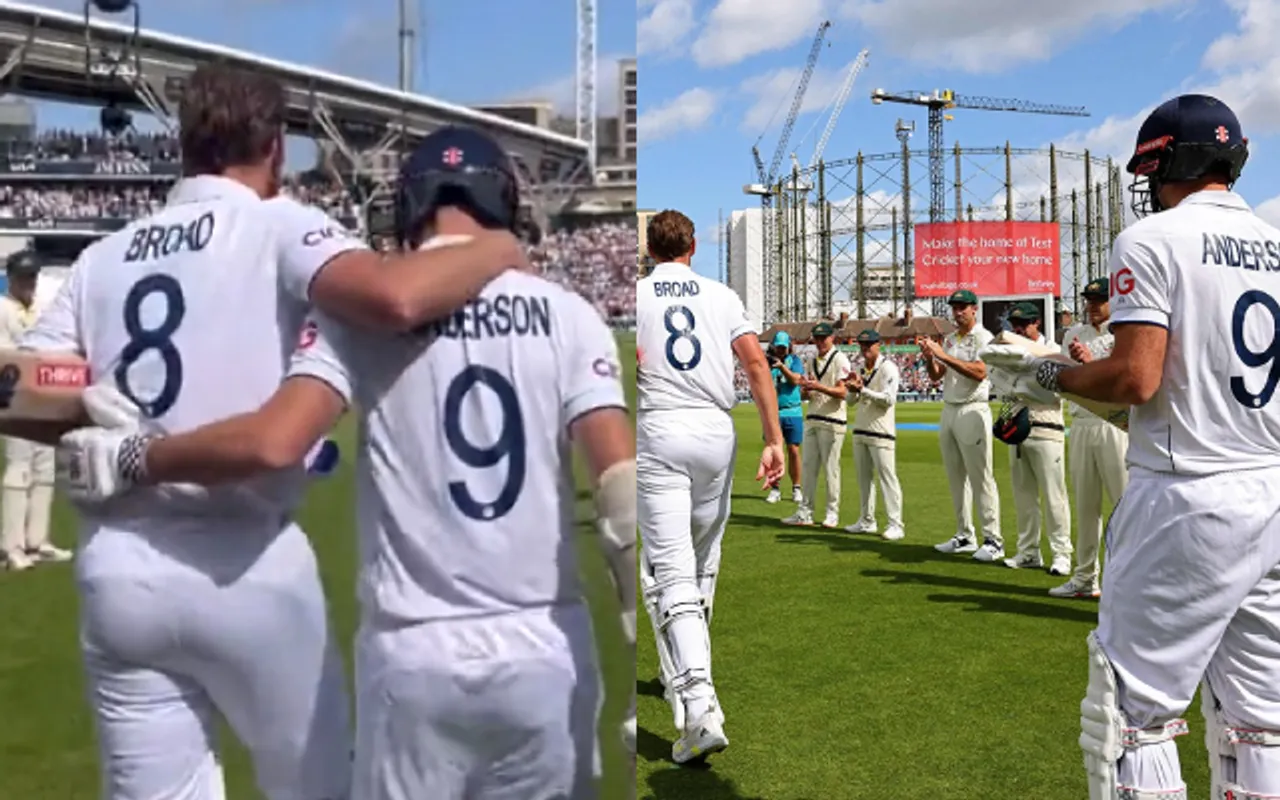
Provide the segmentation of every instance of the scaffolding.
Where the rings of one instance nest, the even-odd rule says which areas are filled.
[[[773,262],[777,267],[763,274],[773,291],[766,289],[765,324],[830,317],[845,312],[857,317],[899,316],[908,308],[920,316],[932,313],[931,300],[914,296],[914,225],[930,221],[929,151],[910,149],[907,136],[901,136],[902,150],[820,162],[811,168],[795,168],[771,188],[776,201],[769,213],[774,214]],[[1061,307],[1077,315],[1080,310],[1079,292],[1090,279],[1106,274],[1110,246],[1126,222],[1120,168],[1112,159],[1050,147],[1041,149],[1014,148],[1007,142],[1001,147],[964,148],[957,144],[948,152],[946,207],[940,221],[989,220],[1054,222],[1060,224]]]

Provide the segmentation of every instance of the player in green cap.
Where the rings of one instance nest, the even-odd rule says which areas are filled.
[[[947,335],[941,345],[925,336],[917,338],[930,378],[935,381],[942,380],[944,405],[939,434],[941,453],[951,492],[957,528],[952,537],[934,548],[943,553],[972,553],[975,560],[993,562],[1004,558],[1004,547],[1000,529],[998,492],[992,468],[992,418],[989,405],[990,385],[985,364],[977,353],[995,337],[977,322],[977,296],[970,290],[957,290],[947,298],[958,330]],[[982,545],[978,544],[973,526],[971,504],[975,494],[983,538]]]
[[[1074,492],[1076,529],[1074,573],[1066,583],[1048,591],[1054,597],[1096,598],[1100,596],[1099,577],[1099,558],[1103,527],[1103,493],[1114,506],[1125,490],[1129,478],[1124,456],[1128,447],[1127,433],[1080,406],[1070,404],[1073,418],[1068,446],[1070,475]],[[1109,280],[1104,277],[1091,280],[1081,292],[1085,305],[1085,322],[1067,330],[1063,339],[1063,352],[1082,364],[1109,355],[1114,344],[1114,337],[1110,332]]]
[[[852,369],[846,355],[834,346],[834,328],[829,322],[819,322],[812,328],[811,335],[818,352],[807,364],[805,380],[800,386],[809,403],[806,418],[802,456],[802,500],[796,513],[782,520],[787,525],[812,525],[819,473],[823,475],[826,483],[827,503],[822,525],[828,528],[838,528],[841,486],[841,468],[840,457],[847,424],[846,398],[848,390],[845,382]]]
[[[1009,568],[1040,569],[1044,566],[1040,545],[1042,522],[1042,500],[1047,536],[1052,556],[1050,574],[1066,576],[1072,569],[1072,550],[1070,512],[1065,483],[1064,443],[1065,431],[1061,399],[1048,403],[1026,402],[1030,418],[1030,431],[1023,442],[1009,447],[1010,469],[1016,515],[1017,535],[1016,554],[1004,562]],[[1045,346],[1047,342],[1040,329],[1042,318],[1040,310],[1034,303],[1024,301],[1014,304],[1007,318],[1013,333]]]

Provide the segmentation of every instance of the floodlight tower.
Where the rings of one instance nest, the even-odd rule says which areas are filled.
[[[588,144],[588,174],[592,181],[596,181],[597,147],[597,115],[598,111],[597,94],[597,0],[577,0],[576,94],[576,137]]]

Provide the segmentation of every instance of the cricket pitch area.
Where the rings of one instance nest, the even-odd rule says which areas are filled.
[[[92,717],[86,702],[77,638],[78,601],[69,564],[50,564],[22,573],[0,573],[0,705],[5,721],[0,727],[0,800],[99,800],[99,772]],[[354,532],[354,480],[355,424],[347,417],[336,434],[344,457],[335,475],[314,484],[296,519],[310,535],[318,554],[335,634],[343,645],[349,681],[352,673],[351,647],[358,618],[355,591],[357,544]],[[596,540],[589,483],[580,479],[579,496],[582,568],[595,619],[595,632],[607,693],[600,730],[604,771],[601,798],[627,798],[631,776],[619,733],[635,674],[633,660],[623,641],[616,596]],[[247,756],[228,730],[224,730],[227,796],[236,800],[258,797]],[[55,508],[53,538],[60,546],[73,546],[75,518],[68,506],[59,499]],[[626,333],[618,338],[629,400],[634,408],[634,336]]]
[[[784,501],[771,506],[754,480],[762,433],[754,406],[737,407],[738,452],[732,512],[724,543],[711,631],[714,678],[726,718],[729,749],[700,766],[677,767],[670,760],[675,735],[670,709],[662,698],[651,624],[641,619],[638,640],[638,797],[659,800],[996,800],[1002,798],[1081,800],[1087,796],[1079,737],[1079,708],[1087,678],[1086,634],[1096,625],[1097,601],[1050,598],[1046,590],[1065,581],[1042,570],[1018,570],[938,553],[932,547],[956,531],[937,438],[940,404],[900,404],[897,467],[903,489],[906,538],[897,542],[821,528],[789,528],[778,521],[793,512],[789,479],[783,479]],[[1197,698],[1186,714],[1192,733],[1177,739],[1190,798],[1209,796],[1204,727]],[[1007,447],[996,441],[993,452],[1008,557],[1016,537]],[[843,451],[841,525],[855,523],[860,503],[848,436]],[[879,528],[886,526],[882,503],[878,500]]]

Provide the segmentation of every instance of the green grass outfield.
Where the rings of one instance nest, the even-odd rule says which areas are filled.
[[[753,406],[737,408],[739,451],[732,516],[725,540],[712,629],[713,667],[731,746],[701,767],[676,767],[669,759],[674,730],[659,684],[650,625],[642,621],[638,655],[639,797],[660,800],[995,800],[1081,800],[1087,796],[1080,751],[1078,711],[1087,676],[1085,636],[1096,623],[1096,601],[1051,599],[1045,591],[1063,581],[1042,571],[1020,571],[937,553],[931,547],[954,533],[952,510],[935,431],[900,431],[896,461],[904,493],[906,538],[898,543],[836,530],[787,528],[777,521],[795,508],[788,502],[768,506],[753,480],[761,432]],[[1191,798],[1208,797],[1207,766],[1198,700],[1188,715],[1193,733],[1178,740]],[[1008,555],[1015,536],[1007,448],[996,442],[994,454]],[[843,474],[842,525],[856,521],[859,496],[847,438]],[[937,423],[939,405],[899,405],[898,422]]]
[[[77,642],[77,602],[70,565],[47,565],[25,573],[0,573],[0,800],[97,800],[98,770],[91,715],[86,705]],[[336,475],[315,485],[297,519],[315,540],[335,629],[345,648],[350,677],[350,646],[357,618],[354,590],[356,543],[353,528],[353,481],[354,427],[348,419],[338,432],[345,460]],[[583,565],[596,618],[596,636],[602,656],[608,695],[602,725],[605,772],[603,799],[626,797],[631,775],[618,734],[634,672],[633,656],[623,646],[614,594],[590,524],[590,494],[585,490],[580,493]],[[244,752],[228,735],[228,796],[234,800],[258,797]],[[61,502],[55,510],[55,541],[69,547],[74,539],[73,515]],[[619,337],[626,384],[634,397],[634,336]]]

